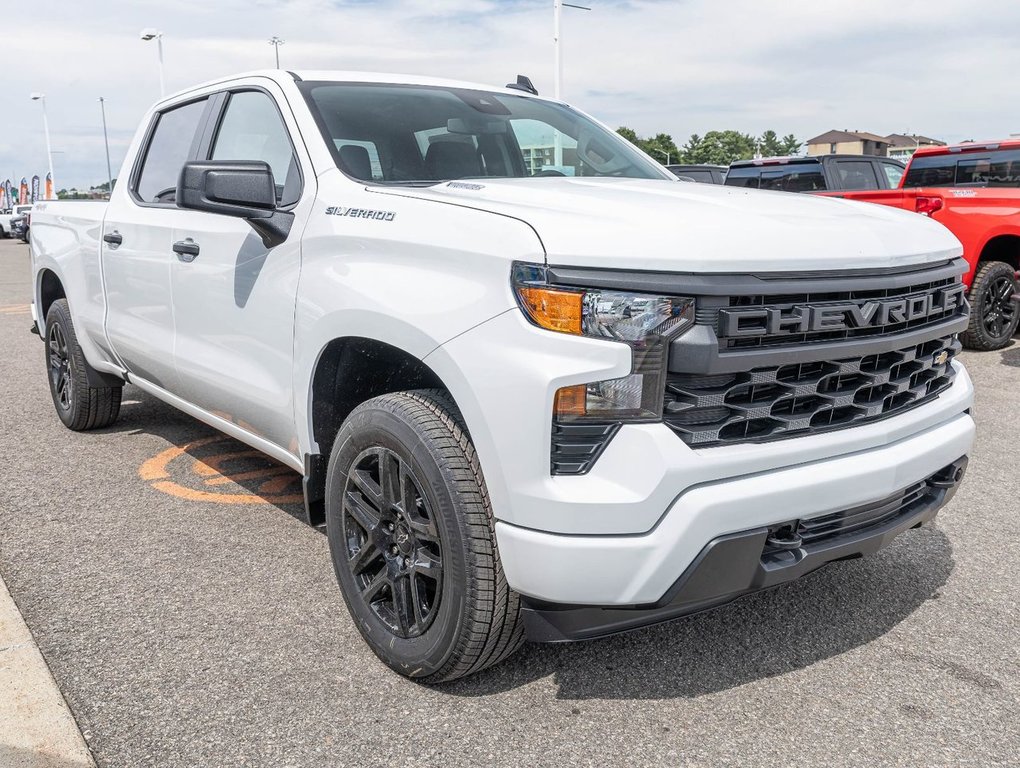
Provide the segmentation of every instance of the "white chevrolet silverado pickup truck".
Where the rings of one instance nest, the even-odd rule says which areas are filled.
[[[956,492],[974,436],[971,380],[957,359],[957,334],[968,326],[960,244],[943,226],[913,213],[838,200],[682,182],[595,120],[568,105],[539,97],[525,77],[504,89],[424,78],[355,73],[270,71],[205,84],[156,103],[136,133],[110,203],[41,202],[33,214],[34,311],[57,415],[74,431],[109,426],[118,416],[122,387],[128,382],[303,473],[307,520],[326,527],[335,572],[349,611],[368,644],[393,670],[429,682],[449,681],[505,659],[526,639],[549,642],[592,638],[671,619],[794,579],[832,561],[860,557],[929,520]]]

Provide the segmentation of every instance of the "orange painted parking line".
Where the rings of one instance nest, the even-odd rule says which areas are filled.
[[[260,452],[248,449],[230,451],[239,443],[225,436],[214,436],[193,441],[182,446],[170,447],[142,463],[138,471],[140,478],[150,483],[154,489],[184,500],[225,504],[296,504],[304,501],[300,485],[301,476],[290,469],[273,461]],[[191,461],[185,461],[183,457],[190,457]]]

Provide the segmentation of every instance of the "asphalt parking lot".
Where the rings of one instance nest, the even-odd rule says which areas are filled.
[[[42,343],[31,334],[28,246],[6,239],[0,243],[0,570],[100,766],[111,766],[810,765],[1016,765],[1020,751],[1020,484],[1015,447],[1020,431],[1020,343],[1000,352],[963,355],[977,386],[978,439],[964,487],[932,526],[907,533],[875,557],[828,567],[800,582],[685,620],[611,639],[570,646],[528,646],[508,663],[463,681],[430,690],[396,676],[375,659],[350,622],[334,580],[325,535],[300,523],[299,478],[130,386],[116,426],[84,435],[65,430],[55,416],[46,385]]]

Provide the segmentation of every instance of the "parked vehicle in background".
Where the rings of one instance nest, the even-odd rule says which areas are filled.
[[[729,186],[791,192],[815,192],[857,190],[885,190],[897,187],[906,168],[901,161],[883,157],[856,155],[822,155],[755,159],[735,162],[730,165],[724,183]]]
[[[10,231],[10,235],[19,239],[26,243],[29,242],[29,236],[31,221],[32,205],[18,205],[13,208],[13,215],[9,218]]]
[[[868,554],[934,517],[959,486],[973,439],[972,388],[954,335],[966,325],[958,243],[945,228],[915,215],[803,196],[742,192],[708,184],[682,183],[627,141],[563,102],[540,98],[527,83],[501,88],[420,77],[274,70],[208,83],[157,103],[137,130],[110,202],[41,202],[32,215],[33,315],[46,345],[43,359],[56,415],[73,431],[104,427],[116,420],[126,381],[303,473],[308,522],[325,525],[337,579],[355,625],[375,654],[399,673],[429,682],[448,681],[501,661],[529,639],[550,642],[591,638],[675,618],[792,580],[832,562]],[[564,150],[562,170],[528,165],[524,149],[551,140]]]
[[[6,238],[11,236],[11,219],[13,215],[11,209],[2,209],[0,212],[0,237]]]
[[[725,179],[727,171],[727,166],[704,164],[692,164],[690,165],[670,165],[666,166],[670,171],[679,177],[684,177],[693,181],[707,183],[718,184],[722,184]]]
[[[911,158],[899,190],[845,193],[841,197],[896,207],[926,215],[946,226],[962,242],[968,270],[964,278],[971,307],[970,325],[961,338],[967,347],[983,350],[997,349],[1009,344],[1020,323],[1020,300],[1017,273],[1020,268],[1020,139],[986,143],[966,143],[942,147],[922,147]]]

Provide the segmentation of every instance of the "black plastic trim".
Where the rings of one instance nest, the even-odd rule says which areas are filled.
[[[547,270],[547,279],[550,284],[586,288],[606,288],[682,296],[720,296],[778,294],[826,293],[851,290],[860,291],[906,287],[917,283],[918,274],[923,274],[925,281],[933,281],[962,275],[970,268],[962,257],[930,263],[901,267],[801,272],[723,273],[705,274],[549,266]]]
[[[536,642],[555,643],[598,638],[657,624],[722,605],[747,594],[787,583],[833,562],[871,554],[886,546],[899,534],[933,519],[940,508],[950,501],[963,478],[967,463],[966,455],[926,479],[928,490],[922,501],[912,503],[907,511],[891,520],[848,535],[843,535],[788,549],[778,557],[773,549],[765,550],[771,528],[763,527],[718,537],[707,544],[679,578],[657,603],[631,606],[587,606],[551,604],[522,596],[522,613],[527,639]],[[907,491],[901,488],[892,498]]]

